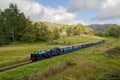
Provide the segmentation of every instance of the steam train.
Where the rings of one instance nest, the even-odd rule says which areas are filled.
[[[79,50],[85,48],[100,44],[102,44],[106,41],[104,40],[99,40],[101,41],[91,42],[84,43],[71,45],[66,46],[56,47],[52,49],[48,50],[44,50],[42,51],[40,50],[35,52],[31,54],[31,59],[32,61],[36,61],[48,58],[55,56],[64,54]]]

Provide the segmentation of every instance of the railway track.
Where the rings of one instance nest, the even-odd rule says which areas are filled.
[[[0,73],[10,70],[15,68],[29,64],[34,63],[32,61],[28,61],[28,62],[18,64],[4,68],[0,69]]]
[[[23,66],[29,64],[34,63],[34,62],[30,60],[30,61],[18,64],[11,66],[3,68],[0,69],[0,73],[13,69],[15,69],[15,68]],[[39,61],[40,61],[45,60],[50,58],[44,58],[40,60]],[[37,61],[35,61],[35,62],[39,62]],[[53,57],[55,57],[54,55]],[[52,57],[51,56],[51,58],[52,58]]]
[[[18,64],[11,66],[3,68],[0,69],[0,73],[13,69],[15,69],[15,68],[23,66],[29,64],[34,63],[34,62],[30,60],[30,61]],[[50,58],[44,58],[40,60],[39,61],[40,61],[45,60]],[[35,62],[39,62],[37,61],[35,61]],[[52,56],[55,57],[57,56]],[[51,56],[51,58],[52,58],[52,57]]]

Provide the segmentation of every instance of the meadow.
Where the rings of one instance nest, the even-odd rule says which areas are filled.
[[[106,41],[106,43],[99,45],[87,48],[79,51],[73,52],[69,54],[58,56],[45,60],[37,62],[27,65],[10,70],[2,73],[0,73],[0,80],[98,80],[104,78],[104,74],[112,70],[116,69],[120,69],[120,63],[119,65],[120,60],[119,56],[114,58],[111,58],[107,55],[106,55],[105,51],[120,45],[120,41],[119,39],[107,38],[103,38],[92,36],[94,37],[84,36],[83,36],[78,38],[79,37],[69,38],[63,39],[63,42],[60,38],[57,43],[58,43],[62,42],[64,45],[64,41],[67,40],[71,41],[71,43],[78,42],[82,42],[86,41],[86,42],[98,40],[103,39],[107,40]],[[51,46],[48,48],[51,48],[55,46],[56,45],[51,45],[51,43],[46,43],[48,44],[43,43],[44,45]],[[4,49],[8,47],[13,46],[14,45],[7,45],[9,46],[4,46]],[[25,54],[21,54],[25,56],[26,56],[30,54],[31,53]],[[19,46],[22,44],[15,44],[15,46]],[[28,46],[33,47],[33,45],[29,44],[26,45],[30,45]],[[34,43],[32,44],[39,45],[41,44]],[[25,51],[27,52],[27,50],[25,49],[20,49]],[[24,48],[25,46],[26,44],[24,44]],[[0,48],[3,49],[3,47]],[[41,49],[43,49],[42,47]]]
[[[25,43],[19,42],[13,43],[9,45],[7,45],[0,47],[0,68],[7,67],[7,66],[16,65],[16,64],[25,62],[30,60],[30,54],[38,50],[42,50],[49,49],[62,45],[67,45],[72,44],[85,42],[92,41],[100,40],[101,38],[93,36],[92,37],[83,35],[84,36],[78,36],[74,37],[70,38],[72,37],[62,38],[57,40],[53,40],[46,42],[48,43],[43,42],[29,43]]]

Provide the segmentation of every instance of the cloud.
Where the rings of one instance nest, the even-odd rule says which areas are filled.
[[[97,0],[70,0],[69,7],[68,11],[73,12],[77,12],[88,9],[92,9],[96,7],[98,2]]]
[[[44,8],[42,5],[37,3],[32,0],[1,0],[0,3],[0,7],[2,10],[6,8],[8,8],[8,7],[10,3],[14,3],[17,4],[18,7],[20,11],[24,12],[26,15],[33,19],[33,16],[35,20],[37,17],[35,17],[39,15],[37,14],[42,15]]]
[[[76,19],[76,14],[70,13],[68,13],[66,9],[62,7],[56,8],[58,9],[48,8],[44,7],[44,11],[42,17],[41,15],[40,19],[45,21],[46,20],[50,20],[51,22],[60,23],[75,23],[76,22],[75,17]]]
[[[120,0],[106,0],[102,2],[101,6],[99,6],[98,11],[98,17],[97,15],[96,19],[101,20],[109,19],[120,18],[120,9],[119,11],[120,5]]]
[[[120,20],[116,22],[116,23],[120,25]]]
[[[97,20],[105,20],[109,19],[120,18],[120,9],[119,11],[120,5],[120,0],[70,0],[69,7],[68,11],[72,12],[76,12],[77,13],[83,10],[93,9],[97,11],[97,16],[96,16],[92,19]]]
[[[66,8],[62,7],[54,8],[43,6],[43,5],[39,3],[34,0],[0,0],[0,7],[2,10],[8,7],[8,4],[12,3],[16,3],[19,9],[27,15],[25,16],[29,16],[30,18],[31,19],[37,21],[47,21],[56,23],[69,24],[73,24],[81,22],[82,21],[76,20],[77,13],[76,15],[76,13],[72,13],[68,12]]]

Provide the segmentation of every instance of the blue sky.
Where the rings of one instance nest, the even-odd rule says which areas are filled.
[[[36,1],[45,6],[46,6],[50,7],[48,6],[55,8],[59,7],[60,6],[68,7],[68,4],[69,0],[36,0]]]
[[[23,12],[28,16],[34,21],[46,21],[55,23],[66,24],[75,24],[80,23],[88,25],[89,24],[110,24],[108,23],[116,24],[120,24],[120,10],[118,10],[120,7],[120,0],[2,0],[0,2],[0,8],[3,9],[7,8],[9,3],[16,3],[21,12]]]

